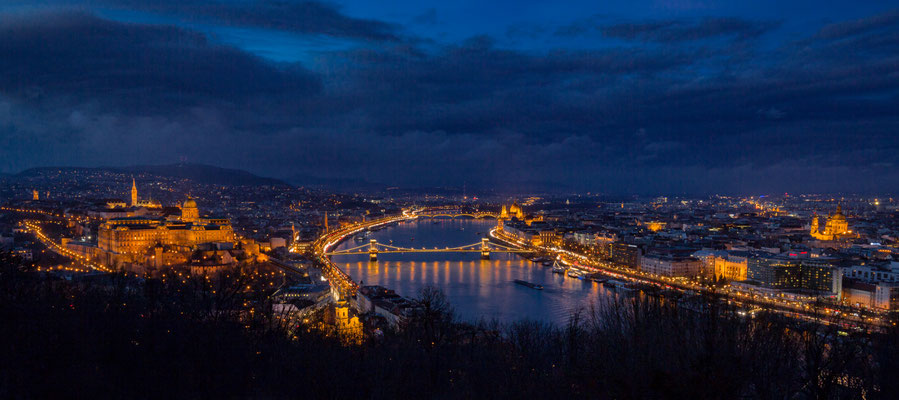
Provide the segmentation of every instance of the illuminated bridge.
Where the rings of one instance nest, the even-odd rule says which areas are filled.
[[[368,254],[372,261],[377,260],[378,253],[385,254],[414,253],[480,253],[483,259],[489,259],[490,253],[532,253],[533,251],[517,249],[492,243],[487,238],[483,238],[480,243],[476,243],[457,247],[433,248],[409,248],[390,245],[379,243],[375,240],[371,240],[370,243],[355,247],[342,250],[324,253],[326,256],[343,255],[357,255]]]
[[[474,211],[456,210],[449,209],[445,210],[428,210],[415,213],[415,216],[422,218],[430,218],[445,217],[449,218],[468,217],[477,219],[484,218],[497,218],[499,214],[488,212]]]

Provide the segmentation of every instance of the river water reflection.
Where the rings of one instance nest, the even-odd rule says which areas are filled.
[[[334,256],[333,260],[357,282],[362,281],[364,285],[381,285],[392,289],[403,296],[416,297],[420,289],[428,285],[436,286],[444,291],[460,319],[470,321],[497,319],[503,323],[526,319],[565,324],[577,309],[589,310],[590,306],[616,295],[600,284],[552,273],[551,269],[516,255],[493,253],[490,260],[481,260],[479,253],[415,253],[410,254],[379,254],[378,262],[370,262],[367,255]],[[349,239],[334,249],[339,250],[366,244],[369,238],[382,243],[405,247],[453,247],[479,242],[495,224],[494,220],[451,219],[425,220],[408,221],[373,233],[363,243]],[[544,290],[536,290],[513,283],[516,278],[542,285]]]

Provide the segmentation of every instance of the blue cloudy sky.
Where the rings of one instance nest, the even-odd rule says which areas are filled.
[[[350,178],[401,186],[463,185],[509,189],[548,188],[613,193],[895,192],[899,185],[899,3],[880,1],[829,2],[760,0],[751,2],[654,0],[559,2],[538,1],[370,2],[136,0],[8,0],[0,4],[0,171],[8,173],[43,165],[96,166],[192,162],[239,168],[274,177]]]

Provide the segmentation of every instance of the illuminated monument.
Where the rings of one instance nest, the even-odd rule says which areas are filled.
[[[525,214],[521,206],[516,203],[514,203],[508,207],[503,204],[498,220],[500,223],[505,220],[518,219],[516,220],[524,222],[528,225],[535,221],[543,221],[543,215],[538,215],[534,216]]]
[[[813,217],[811,224],[810,234],[817,239],[822,240],[834,240],[855,238],[859,236],[853,233],[849,228],[846,218],[842,213],[842,209],[839,204],[836,211],[827,218],[823,231],[821,230],[820,219],[817,215]]]
[[[131,200],[130,206],[134,207],[157,208],[161,208],[161,204],[157,202],[150,200],[139,200],[138,193],[135,180],[132,177]]]
[[[345,300],[338,300],[335,306],[335,326],[337,335],[346,343],[351,344],[361,344],[363,337],[362,328],[362,324],[357,316],[350,317],[349,308]]]
[[[138,200],[138,194],[135,181],[133,177],[132,179],[131,198],[131,206],[137,206]]]
[[[168,254],[181,255],[183,257],[169,257],[174,260],[186,259],[183,255],[191,253],[197,245],[205,243],[234,243],[236,239],[231,223],[228,219],[221,218],[201,217],[196,203],[192,198],[188,198],[181,207],[181,216],[155,217],[140,216],[108,219],[98,227],[98,247],[107,265],[121,265],[125,263],[144,263],[148,255],[152,257],[158,254],[160,248],[167,248]],[[132,204],[142,204],[137,199],[135,186],[132,186]]]

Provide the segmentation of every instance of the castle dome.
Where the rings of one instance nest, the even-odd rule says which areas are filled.
[[[183,204],[182,208],[197,208],[197,204],[192,198],[188,198]]]

